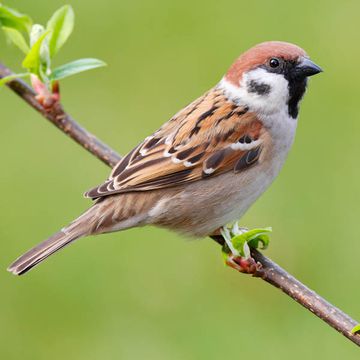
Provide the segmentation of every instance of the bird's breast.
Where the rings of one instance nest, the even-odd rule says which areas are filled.
[[[288,119],[283,116],[276,119],[266,119],[266,131],[262,138],[263,140],[261,154],[258,161],[253,165],[243,171],[237,173],[230,171],[220,175],[208,178],[185,185],[169,191],[151,211],[151,222],[191,236],[202,237],[212,233],[216,229],[228,223],[239,219],[267,188],[277,176],[283,165],[294,138],[296,123],[293,118],[291,124],[287,123]]]

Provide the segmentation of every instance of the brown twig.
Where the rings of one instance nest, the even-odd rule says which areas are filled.
[[[54,102],[52,106],[46,108],[40,104],[33,89],[20,79],[16,79],[6,84],[12,90],[43,116],[76,142],[103,162],[112,167],[121,159],[120,155],[92,134],[82,127],[68,114],[64,110],[59,102]],[[12,74],[11,70],[0,63],[0,79],[11,74]]]
[[[350,330],[359,323],[315,293],[291,275],[270,259],[266,257],[261,253],[253,249],[252,258],[261,265],[254,268],[252,275],[259,278],[280,289],[296,301],[350,340],[354,343],[360,346],[360,334],[352,334]],[[77,124],[71,116],[66,113],[60,103],[54,103],[51,107],[46,108],[40,104],[33,89],[21,80],[13,80],[7,84],[8,87],[67,135],[106,164],[112,167],[122,158],[117,153],[104,143],[99,140],[93,135]],[[0,63],[0,78],[11,74],[10,70]],[[222,245],[222,237],[213,237],[214,240]]]
[[[262,269],[253,275],[260,277],[270,284],[278,288],[332,327],[359,346],[360,346],[360,335],[352,334],[351,329],[357,325],[357,322],[339,309],[328,302],[291,275],[270,259],[266,257],[254,248],[252,251],[252,257],[262,265]]]

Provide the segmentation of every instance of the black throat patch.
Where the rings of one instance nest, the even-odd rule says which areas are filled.
[[[247,85],[247,90],[252,93],[255,93],[259,95],[265,95],[269,94],[271,90],[271,86],[267,84],[263,83],[256,82],[255,80],[251,80]]]
[[[297,76],[296,69],[296,62],[292,61],[287,61],[282,59],[281,66],[276,68],[272,68],[267,65],[262,65],[261,68],[273,73],[282,74],[288,82],[289,95],[288,106],[288,110],[289,116],[295,119],[297,118],[299,111],[299,103],[303,96],[306,90],[307,82],[307,78]],[[269,91],[272,89],[270,87]]]
[[[290,75],[288,79],[289,83],[289,92],[288,111],[289,115],[293,118],[297,118],[299,111],[299,103],[303,96],[306,90],[307,82],[307,78],[301,79],[302,80],[291,78],[291,76]]]

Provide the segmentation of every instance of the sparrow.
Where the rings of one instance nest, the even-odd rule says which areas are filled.
[[[86,192],[85,196],[94,200],[93,205],[83,214],[61,230],[20,257],[7,270],[17,275],[25,273],[51,255],[78,239],[86,236],[113,232],[146,225],[153,225],[169,229],[188,236],[198,238],[218,233],[226,224],[240,218],[273,181],[282,167],[294,140],[299,110],[299,104],[306,90],[308,77],[319,73],[323,70],[311,60],[303,49],[291,43],[272,41],[259,44],[242,54],[233,64],[218,84],[179,112],[121,159],[104,183]]]

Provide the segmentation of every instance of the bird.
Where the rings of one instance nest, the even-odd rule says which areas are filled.
[[[91,207],[67,226],[21,256],[8,267],[8,271],[16,275],[24,274],[54,253],[82,237],[113,232],[148,225],[153,225],[171,230],[191,238],[200,238],[216,234],[227,224],[241,217],[269,186],[277,176],[285,161],[294,140],[298,118],[300,102],[306,90],[309,77],[322,72],[321,68],[313,62],[302,48],[289,42],[269,41],[258,44],[241,54],[218,83],[204,94],[181,110],[127,154],[115,165],[106,181],[84,194],[95,202]]]

